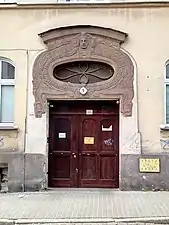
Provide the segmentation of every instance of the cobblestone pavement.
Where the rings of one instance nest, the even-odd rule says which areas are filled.
[[[93,189],[87,190],[61,189],[47,192],[21,193],[14,193],[0,194],[0,219],[92,219],[119,218],[137,218],[160,217],[169,217],[169,192],[129,192],[115,191],[108,189]]]

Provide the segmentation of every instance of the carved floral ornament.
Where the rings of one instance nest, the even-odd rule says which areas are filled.
[[[124,116],[132,116],[132,101],[134,93],[133,88],[134,69],[133,64],[129,56],[125,52],[121,50],[120,46],[125,40],[127,36],[125,33],[105,28],[89,26],[76,26],[72,27],[59,28],[45,32],[39,35],[47,46],[47,50],[38,55],[34,63],[33,70],[33,92],[35,99],[34,108],[35,106],[35,116],[40,118],[47,109],[47,100],[76,99],[89,99],[93,100],[100,99],[120,99],[120,108]],[[95,77],[102,80],[98,82],[88,82],[88,78],[86,74],[91,75],[88,69],[80,67],[79,82],[64,82],[64,77],[63,77],[56,72],[58,68],[64,65],[69,65],[69,63],[77,63],[82,64],[80,62],[88,64],[92,62],[95,64],[101,63],[112,69],[105,69],[105,77],[95,73]],[[83,89],[86,90],[84,95],[79,91]],[[107,71],[111,71],[113,72],[106,72]]]

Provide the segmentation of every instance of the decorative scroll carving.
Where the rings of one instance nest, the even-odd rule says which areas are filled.
[[[76,26],[74,27],[70,27],[60,28],[42,33],[40,35],[47,46],[47,50],[39,55],[34,62],[33,71],[33,92],[35,99],[35,113],[36,117],[41,117],[44,112],[45,114],[47,107],[47,100],[68,99],[120,99],[121,112],[126,116],[132,116],[132,100],[134,95],[133,86],[133,78],[134,70],[132,61],[128,55],[120,49],[120,45],[124,42],[127,35],[121,32],[109,29],[89,26]],[[113,76],[106,80],[97,83],[87,82],[83,80],[80,84],[64,82],[55,78],[53,74],[54,69],[63,64],[71,62],[76,62],[85,61],[99,62],[107,64],[111,67],[114,72]],[[84,84],[88,91],[85,97],[79,91]]]

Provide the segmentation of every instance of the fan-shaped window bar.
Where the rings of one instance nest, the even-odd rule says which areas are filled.
[[[87,62],[87,61],[80,61],[76,62],[70,63],[60,65],[54,68],[53,75],[56,79],[60,80],[60,81],[73,83],[78,84],[82,84],[95,83],[110,79],[113,76],[114,72],[113,68],[111,66],[104,63],[97,62],[91,61]]]

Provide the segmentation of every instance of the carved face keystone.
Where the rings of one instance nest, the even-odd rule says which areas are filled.
[[[80,38],[80,46],[82,49],[86,49],[87,48],[89,43],[88,42],[87,38],[84,36]]]

